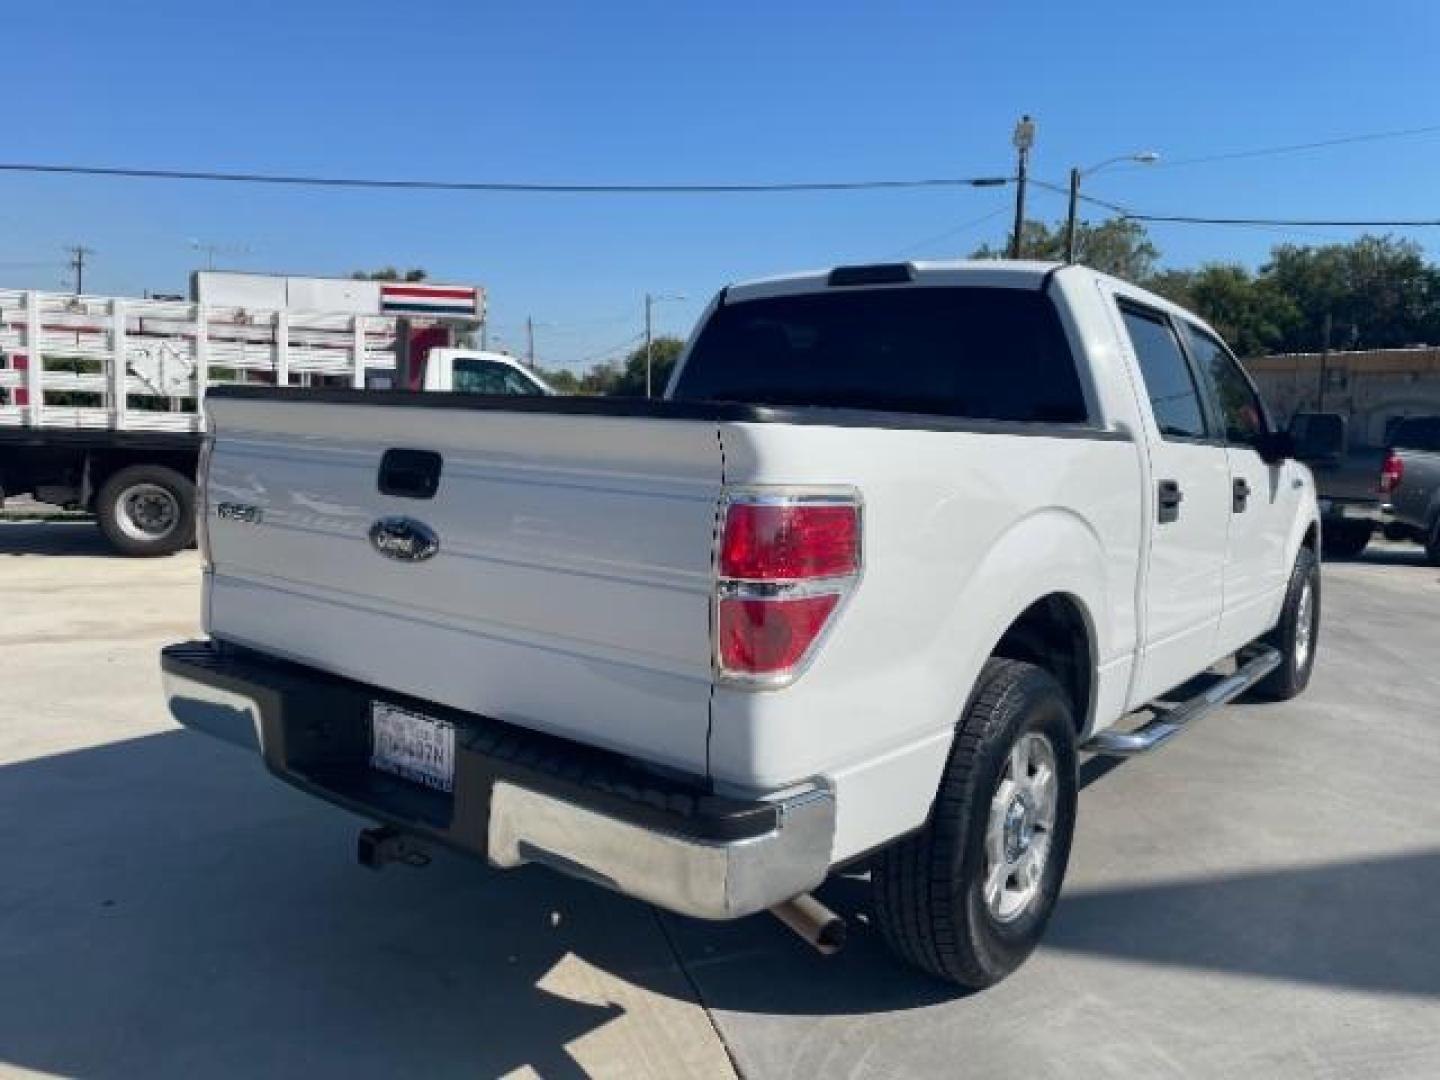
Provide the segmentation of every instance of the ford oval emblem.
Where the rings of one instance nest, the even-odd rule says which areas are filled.
[[[383,518],[375,522],[369,531],[370,544],[381,554],[396,561],[419,562],[430,558],[439,550],[439,537],[430,527],[419,521],[408,517],[396,516]]]

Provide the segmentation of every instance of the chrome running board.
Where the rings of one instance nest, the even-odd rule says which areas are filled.
[[[1126,757],[1144,753],[1159,747],[1200,719],[1241,695],[1278,667],[1283,657],[1278,651],[1269,647],[1258,647],[1234,672],[1195,697],[1161,712],[1135,731],[1121,732],[1108,729],[1097,734],[1083,745],[1082,749],[1107,756]]]

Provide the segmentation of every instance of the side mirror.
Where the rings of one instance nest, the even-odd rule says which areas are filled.
[[[1262,460],[1268,465],[1277,465],[1297,456],[1297,447],[1295,437],[1288,431],[1267,431],[1261,435],[1257,441],[1255,448]]]
[[[1297,413],[1292,419],[1289,430],[1294,442],[1293,455],[1310,464],[1322,467],[1338,467],[1346,457],[1347,431],[1346,417],[1336,413]]]

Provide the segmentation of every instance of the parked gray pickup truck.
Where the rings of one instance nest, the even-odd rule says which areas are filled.
[[[1383,511],[1384,530],[1387,538],[1412,540],[1424,545],[1429,561],[1440,566],[1440,415],[1407,418],[1398,425],[1382,467],[1380,488],[1388,500]]]
[[[1295,441],[1297,458],[1309,466],[1314,475],[1322,518],[1324,557],[1346,559],[1358,557],[1366,548],[1381,520],[1382,500],[1376,481],[1385,453],[1381,447],[1351,446],[1347,418],[1337,412],[1298,412],[1292,418],[1289,429]]]

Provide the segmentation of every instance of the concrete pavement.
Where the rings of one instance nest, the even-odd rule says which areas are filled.
[[[1440,714],[1440,575],[1408,547],[1380,547],[1362,562],[1327,565],[1321,663],[1310,693],[1292,704],[1235,706],[1157,755],[1105,773],[1089,767],[1071,876],[1045,948],[1009,982],[965,999],[892,963],[867,925],[866,882],[841,877],[825,896],[854,919],[851,947],[835,959],[818,958],[768,918],[718,926],[678,919],[534,868],[504,875],[446,856],[426,871],[365,872],[353,864],[354,819],[276,784],[242,753],[174,729],[160,704],[155,649],[195,632],[197,563],[193,555],[150,562],[110,558],[91,525],[0,523],[0,1073],[127,1076],[208,1075],[727,1076],[733,1058],[745,1076],[1428,1077],[1440,1074]]]
[[[164,560],[123,560],[108,554],[93,524],[0,524],[0,1005],[0,1074],[142,1077],[345,1076],[731,1077],[730,1061],[651,908],[532,868],[504,875],[442,853],[423,873],[396,867],[374,875],[353,861],[357,820],[277,784],[245,753],[174,728],[160,698],[157,653],[162,644],[198,635],[198,560],[193,553]]]

